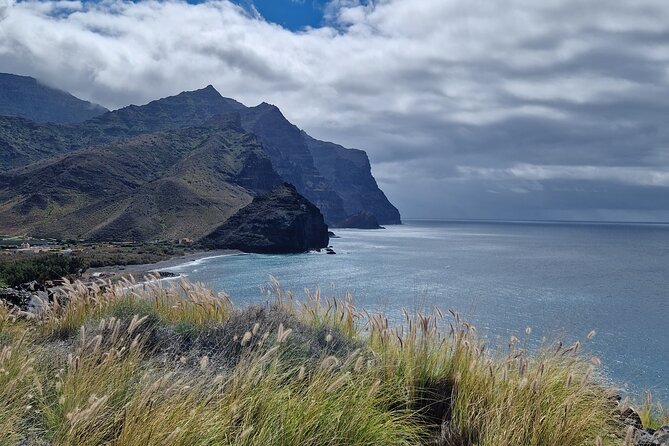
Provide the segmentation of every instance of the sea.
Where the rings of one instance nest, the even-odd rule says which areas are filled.
[[[261,291],[274,276],[285,290],[292,290],[296,298],[303,297],[306,290],[320,289],[322,295],[341,297],[348,291],[353,294],[356,307],[387,314],[391,321],[400,322],[403,309],[429,311],[436,306],[443,310],[452,309],[475,325],[490,347],[502,351],[513,335],[530,348],[538,348],[560,341],[568,345],[578,340],[582,342],[584,354],[601,358],[604,378],[619,387],[624,395],[640,400],[651,390],[656,400],[669,402],[669,224],[629,224],[625,223],[466,221],[411,220],[380,230],[337,229],[331,244],[337,254],[311,253],[292,255],[268,255],[246,254],[207,258],[173,267],[172,271],[227,293],[238,306],[264,302],[269,298]],[[596,335],[588,340],[588,334],[594,330]]]

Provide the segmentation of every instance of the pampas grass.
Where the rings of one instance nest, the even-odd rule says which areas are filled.
[[[318,290],[299,302],[273,279],[268,290],[272,311],[262,320],[244,320],[238,312],[232,321],[233,307],[229,299],[200,285],[181,282],[165,286],[159,280],[146,283],[67,283],[54,301],[42,302],[37,311],[23,314],[0,305],[0,430],[6,445],[32,439],[54,445],[420,445],[481,446],[579,446],[625,444],[627,434],[616,417],[616,403],[599,373],[600,360],[582,355],[580,341],[566,348],[557,343],[530,354],[513,338],[505,351],[491,351],[456,311],[445,313],[437,308],[430,314],[404,312],[404,323],[393,327],[384,315],[371,315],[356,309],[349,294],[340,299],[322,297]],[[649,397],[646,411],[641,411],[645,423],[656,426],[664,417]],[[204,344],[226,346],[227,350],[198,351],[197,336],[224,336]],[[221,351],[235,352],[234,360],[222,356]],[[278,313],[282,322],[271,322]]]

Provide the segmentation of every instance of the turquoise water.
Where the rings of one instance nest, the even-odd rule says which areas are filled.
[[[338,255],[314,253],[298,255],[243,255],[213,258],[190,263],[171,269],[229,293],[237,305],[263,301],[259,287],[268,283],[270,273],[299,297],[305,288],[341,295],[345,289],[353,293],[357,305],[371,311],[382,311],[399,318],[402,307],[413,309],[437,306],[459,311],[483,333],[491,344],[504,345],[512,334],[524,339],[527,326],[532,328],[530,343],[540,343],[542,337],[569,342],[584,338],[593,329],[598,334],[586,344],[587,352],[602,358],[607,375],[637,396],[649,388],[656,397],[669,402],[669,225],[590,224],[429,221],[409,221],[403,225],[375,231],[337,230],[341,238],[330,240]]]

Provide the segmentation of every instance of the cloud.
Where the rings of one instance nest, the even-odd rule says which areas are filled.
[[[560,180],[573,180],[599,182],[610,182],[638,186],[669,187],[669,171],[648,167],[589,166],[575,166],[553,165],[545,166],[525,164],[518,164],[508,168],[487,168],[464,166],[458,166],[457,170],[466,178],[479,178],[487,180],[513,180],[517,179],[533,181]]]
[[[665,200],[648,201],[649,190],[669,192],[665,172],[669,171],[669,128],[665,123],[669,105],[669,4],[664,0],[511,0],[507,2],[452,0],[387,0],[381,1],[333,0],[326,6],[326,26],[292,32],[228,1],[208,1],[194,4],[173,0],[80,2],[21,1],[10,8],[6,0],[0,2],[0,65],[3,70],[30,75],[112,108],[150,100],[212,83],[221,93],[252,105],[266,100],[279,106],[289,118],[312,135],[367,150],[380,183],[405,214],[429,216],[574,215],[604,209],[600,214],[665,218],[669,209]],[[422,206],[415,206],[419,194]]]
[[[14,2],[13,0],[0,0],[0,21],[4,20],[7,16],[9,13],[9,11],[12,6]]]

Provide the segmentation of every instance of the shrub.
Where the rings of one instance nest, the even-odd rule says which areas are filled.
[[[79,274],[79,273],[87,268],[85,260],[77,256],[56,254],[50,254],[46,255],[37,255],[24,258],[17,258],[17,256],[12,256],[4,255],[0,257],[0,281],[6,285],[12,287],[16,287],[22,284],[34,281],[43,284],[48,281]]]

